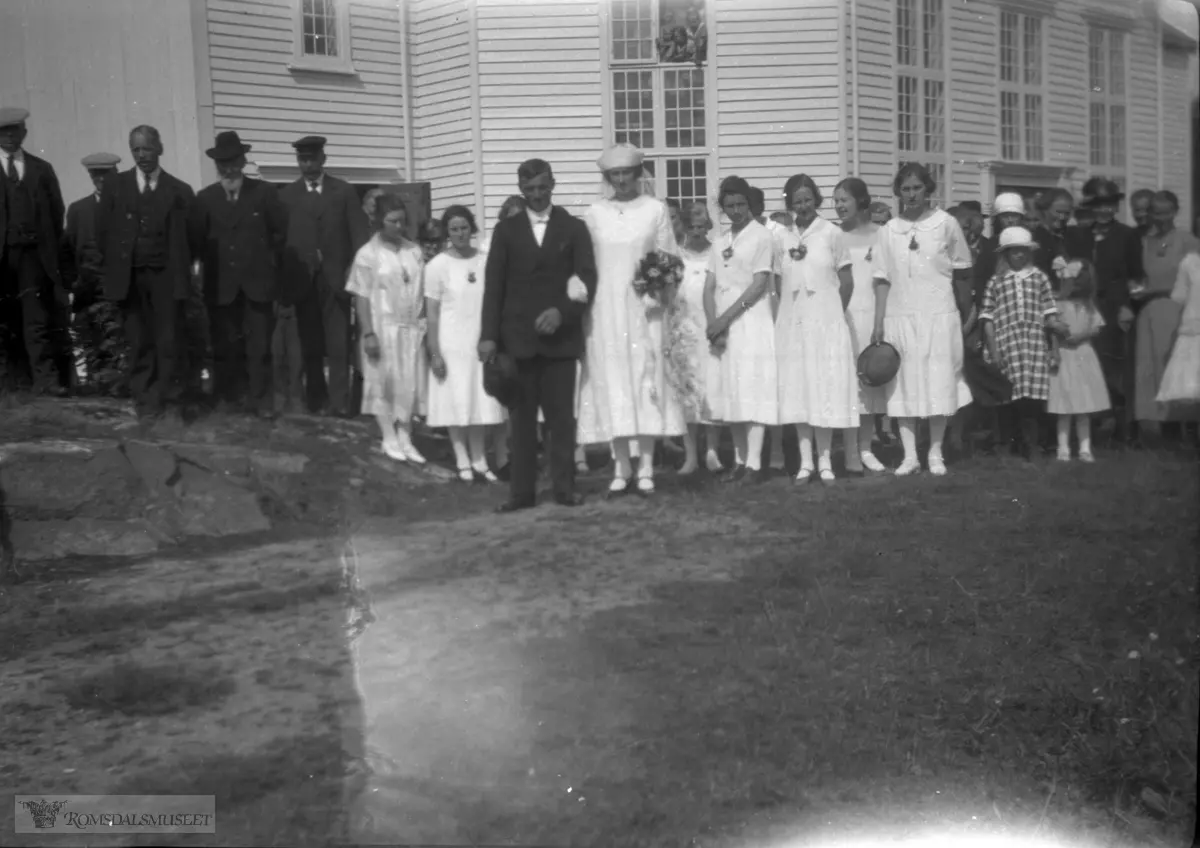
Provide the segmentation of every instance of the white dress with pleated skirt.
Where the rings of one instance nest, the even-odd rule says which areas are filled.
[[[485,257],[478,252],[469,259],[443,253],[430,260],[425,269],[425,297],[440,302],[438,347],[446,367],[446,376],[440,380],[431,374],[429,382],[426,424],[434,428],[501,424],[505,419],[505,409],[483,390],[483,368],[477,353],[481,322]]]
[[[586,348],[580,375],[578,435],[579,444],[605,443],[618,438],[680,436],[686,431],[682,409],[667,380],[663,344],[665,308],[649,303],[633,291],[633,282],[644,256],[655,250],[678,254],[668,210],[663,202],[645,194],[630,201],[602,200],[590,206],[584,217],[592,239],[598,273],[595,297],[585,321]]]
[[[779,423],[777,366],[772,298],[764,295],[731,323],[725,349],[710,359],[706,391],[706,420],[728,424],[747,423],[774,425]],[[716,280],[716,312],[718,317],[739,301],[757,273],[772,274],[774,245],[771,235],[763,225],[753,221],[736,234],[728,233],[712,248],[709,268]]]
[[[779,316],[791,324],[785,335],[787,346],[778,352],[780,423],[803,424],[824,428],[858,427],[859,421],[858,387],[855,373],[853,343],[841,301],[837,268],[849,266],[850,260],[840,240],[840,229],[819,216],[803,230],[786,231],[782,237],[781,266],[781,305]]]
[[[854,286],[846,316],[853,344],[856,370],[858,358],[870,344],[874,327],[875,305],[874,278],[873,271],[874,249],[878,239],[879,225],[869,223],[850,232],[842,231],[841,238],[850,259]],[[883,387],[865,387],[857,378],[860,414],[885,414],[887,410],[887,398]]]
[[[685,332],[692,342],[689,348],[689,358],[692,372],[697,378],[701,391],[700,404],[693,410],[684,410],[686,423],[693,424],[704,423],[704,388],[712,354],[706,335],[707,319],[704,308],[703,298],[713,247],[698,253],[681,247],[680,254],[684,267],[683,278],[676,296],[679,318],[688,323]]]
[[[423,254],[419,245],[408,243],[396,251],[377,234],[357,252],[345,289],[348,293],[366,298],[370,302],[372,326],[380,348],[380,357],[374,361],[361,353],[363,379],[362,413],[370,415],[385,415],[407,428],[413,415],[420,412],[422,377],[427,367],[424,345],[424,319]]]
[[[885,389],[888,416],[899,418],[912,417],[950,416],[973,400],[963,374],[963,346],[961,318],[957,308],[952,281],[954,270],[970,269],[973,259],[958,222],[943,210],[935,210],[928,218],[915,222],[895,217],[880,229],[875,250],[873,276],[890,281],[884,323],[884,339],[896,348],[900,356],[899,374]]]

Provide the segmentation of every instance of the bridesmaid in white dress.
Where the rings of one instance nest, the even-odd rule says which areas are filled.
[[[834,483],[831,452],[833,429],[843,429],[845,442],[856,444],[859,409],[853,345],[845,313],[853,286],[849,259],[838,227],[817,214],[823,198],[813,179],[801,173],[788,180],[784,191],[794,215],[796,229],[783,235],[780,314],[792,323],[785,348],[779,350],[780,422],[796,425],[801,464],[795,483],[807,484],[817,472],[822,483]],[[846,462],[849,473],[863,473],[857,451],[847,451]],[[814,469],[812,441],[815,430],[818,461]]]
[[[972,396],[963,376],[963,342],[960,303],[956,302],[956,293],[970,290],[971,252],[958,222],[943,210],[932,208],[928,199],[937,186],[928,171],[916,162],[902,166],[892,185],[903,211],[881,228],[875,253],[876,310],[872,340],[884,340],[895,346],[900,356],[900,371],[887,389],[887,412],[898,420],[905,457],[894,473],[907,476],[921,469],[916,447],[916,419],[929,418],[930,444],[927,463],[931,474],[945,475],[943,444],[948,417],[971,402]]]
[[[594,302],[587,320],[586,341],[579,400],[579,444],[612,442],[615,475],[608,492],[613,495],[626,493],[632,473],[630,442],[638,442],[637,492],[645,495],[654,492],[653,465],[655,442],[661,437],[681,436],[687,431],[681,408],[667,381],[663,345],[663,307],[637,295],[632,286],[642,258],[655,250],[678,254],[667,205],[641,191],[643,153],[629,144],[610,147],[597,162],[613,196],[591,205],[585,216],[595,250],[599,275]]]
[[[482,312],[484,255],[470,244],[478,228],[473,215],[465,206],[453,205],[442,215],[442,227],[449,239],[449,246],[425,265],[425,286],[428,345],[432,378],[430,382],[426,423],[431,428],[447,428],[454,453],[459,479],[463,482],[499,482],[487,463],[485,439],[489,429],[503,424],[506,416],[503,407],[483,390],[483,367],[477,355]]]
[[[707,336],[718,354],[711,360],[706,390],[707,415],[710,420],[731,425],[737,463],[729,481],[743,483],[765,482],[761,462],[766,427],[778,424],[778,394],[774,323],[773,276],[774,244],[768,229],[753,219],[748,200],[751,188],[739,177],[727,177],[720,186],[719,205],[733,226],[711,253],[705,293]]]
[[[683,209],[684,237],[680,252],[684,265],[684,276],[677,295],[677,301],[688,324],[687,332],[696,341],[690,356],[692,369],[703,390],[711,356],[710,345],[706,337],[707,320],[704,307],[704,292],[711,259],[712,245],[707,236],[714,225],[704,203],[694,202]],[[684,438],[685,461],[678,473],[685,475],[698,471],[698,439],[700,427],[706,424],[706,447],[705,464],[709,472],[718,473],[724,470],[718,456],[719,428],[706,422],[703,413],[705,400],[701,395],[699,408],[685,411],[687,433]]]
[[[387,193],[377,198],[375,208],[379,230],[357,253],[348,277],[346,291],[355,296],[356,317],[361,330],[363,381],[362,412],[376,416],[382,434],[384,454],[394,459],[423,465],[426,461],[411,441],[412,418],[419,405],[420,376],[426,368],[422,330],[424,262],[421,247],[404,236],[408,215],[398,195]]]
[[[870,209],[872,201],[865,183],[857,178],[846,178],[836,185],[833,198],[835,210],[842,221],[842,239],[850,259],[853,278],[853,290],[846,314],[853,342],[855,361],[870,344],[874,322],[875,300],[873,276],[873,253],[880,227],[872,221]],[[881,473],[886,470],[871,449],[875,428],[875,415],[887,414],[886,396],[882,388],[867,387],[859,383],[858,390],[861,422],[856,444],[847,436],[844,447],[849,467],[851,455],[857,452],[863,466],[872,473]]]

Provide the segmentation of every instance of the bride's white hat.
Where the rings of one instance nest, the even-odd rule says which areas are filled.
[[[630,143],[620,143],[607,148],[597,161],[597,165],[602,172],[623,168],[635,168],[643,165],[644,155],[640,149]]]

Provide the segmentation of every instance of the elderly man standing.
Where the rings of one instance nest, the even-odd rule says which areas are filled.
[[[214,147],[205,152],[215,163],[220,180],[198,192],[193,222],[193,236],[198,246],[209,313],[214,360],[213,396],[221,410],[229,411],[241,406],[243,362],[248,383],[245,410],[264,418],[275,417],[271,387],[271,339],[288,219],[274,187],[260,180],[246,177],[243,172],[250,145],[242,143],[236,131],[219,132]]]
[[[0,362],[0,380],[9,390],[18,386],[27,363],[34,391],[61,397],[67,390],[56,380],[56,352],[53,336],[61,301],[65,298],[59,266],[59,253],[62,241],[64,205],[55,171],[49,163],[23,150],[29,112],[20,108],[0,108],[0,178],[4,181],[0,214],[0,333],[4,336]]]
[[[289,221],[284,273],[288,302],[295,305],[304,360],[307,401],[310,411],[345,416],[350,412],[350,320],[351,298],[345,291],[347,273],[358,249],[370,239],[370,227],[357,193],[350,184],[324,172],[326,138],[309,135],[293,143],[302,177],[281,190],[280,197],[288,211]],[[324,366],[327,359],[329,374],[326,382]]]
[[[96,244],[100,252],[105,297],[121,305],[130,361],[129,390],[140,417],[156,418],[165,414],[178,415],[182,396],[179,367],[182,357],[179,320],[189,292],[192,255],[187,232],[188,213],[195,196],[190,186],[161,169],[160,158],[164,150],[160,134],[153,126],[141,125],[131,130],[129,144],[135,167],[122,173],[112,173],[104,182],[95,221]]]

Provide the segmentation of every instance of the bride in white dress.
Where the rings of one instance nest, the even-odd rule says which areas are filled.
[[[626,493],[632,473],[631,442],[638,446],[637,492],[647,494],[654,492],[653,463],[656,439],[686,434],[683,412],[666,379],[665,358],[662,351],[664,308],[634,292],[633,282],[643,257],[655,250],[678,254],[669,213],[665,203],[641,192],[643,152],[623,143],[607,150],[597,162],[613,195],[590,206],[584,217],[593,240],[599,277],[594,301],[586,325],[586,348],[581,375],[578,430],[580,444],[611,442],[614,459],[614,478],[609,489],[611,495]]]

